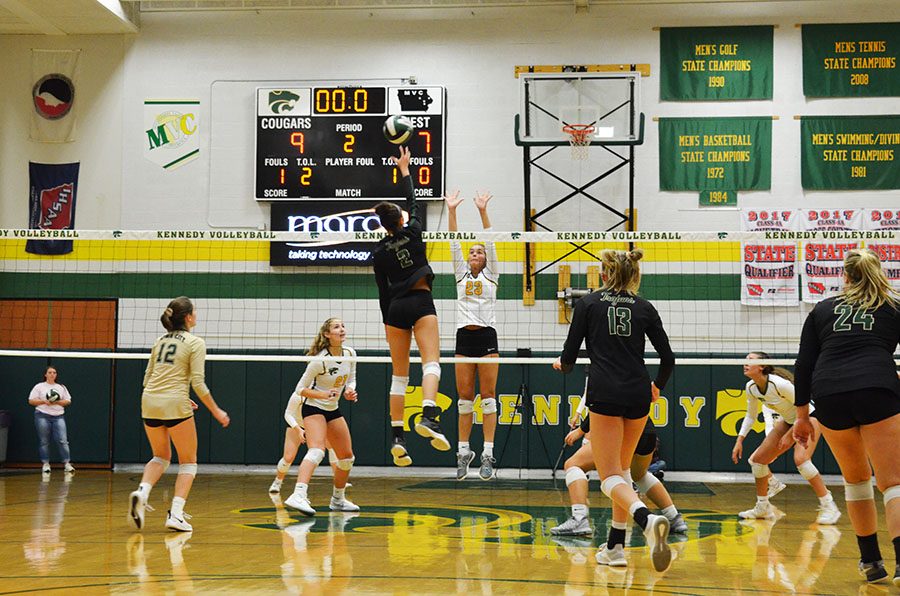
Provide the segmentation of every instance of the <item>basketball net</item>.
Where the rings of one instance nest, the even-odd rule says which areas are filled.
[[[571,149],[571,155],[573,160],[586,160],[589,154],[590,136],[595,130],[594,125],[584,124],[571,124],[563,126],[562,131],[569,136],[569,142]]]

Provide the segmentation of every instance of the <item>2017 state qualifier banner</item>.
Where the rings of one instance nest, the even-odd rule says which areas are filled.
[[[900,54],[900,22],[890,23],[822,24],[802,25],[803,81],[804,95],[810,97],[859,97],[900,96],[900,73],[897,65]]]
[[[799,297],[797,257],[797,243],[792,241],[772,242],[742,242],[741,303],[745,305],[764,306],[791,306],[799,303]],[[796,231],[798,226],[798,218],[796,210],[741,210],[742,231]]]
[[[803,189],[816,190],[879,190],[900,188],[900,115],[881,115],[877,116],[801,116],[801,181]]]
[[[803,273],[802,298],[805,303],[815,303],[840,292],[843,287],[843,278],[844,272],[843,261],[848,251],[859,247],[859,242],[850,240],[814,240],[801,243]],[[810,209],[800,211],[804,231],[861,231],[863,213],[861,209]]]
[[[743,27],[714,27],[660,28],[660,63],[661,67],[660,100],[722,100],[773,99],[773,26],[747,26]]]
[[[900,291],[900,243],[889,240],[880,240],[876,241],[866,241],[866,246],[874,251],[879,257],[882,263],[882,267],[892,286],[895,290]],[[865,230],[900,230],[900,209],[894,207],[886,209],[876,208],[865,209],[863,218]]]
[[[731,117],[727,118],[659,118],[659,131],[660,190],[680,191],[695,190],[768,190],[771,185],[772,117]]]
[[[30,187],[29,208],[29,225],[30,229],[55,230],[74,229],[77,183],[80,163],[56,164],[46,164],[29,162]],[[25,250],[30,253],[45,255],[59,255],[71,253],[73,249],[73,240],[27,240]]]

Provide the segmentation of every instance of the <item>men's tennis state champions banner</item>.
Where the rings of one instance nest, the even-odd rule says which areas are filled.
[[[29,229],[61,230],[74,228],[77,185],[80,163],[58,164],[45,164],[29,162],[30,189],[29,206]],[[25,249],[28,253],[47,255],[58,255],[70,253],[73,249],[73,240],[27,240]]]
[[[771,185],[772,117],[730,117],[726,118],[659,118],[659,131],[660,190],[680,191],[695,190],[768,190]]]
[[[900,54],[900,22],[888,23],[830,24],[802,25],[803,89],[805,97],[857,97],[900,96],[900,72],[897,67]]]
[[[900,189],[900,115],[879,115],[875,116],[806,116],[801,118],[801,181],[803,189],[818,190],[843,190]]]
[[[748,26],[743,27],[713,27],[661,28],[660,33],[660,61],[661,67],[660,100],[722,100],[773,99],[773,26]]]

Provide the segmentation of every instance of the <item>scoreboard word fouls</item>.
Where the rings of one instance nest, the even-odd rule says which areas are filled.
[[[257,88],[255,181],[257,201],[270,201],[306,199],[391,199],[404,197],[399,173],[389,158],[398,154],[398,148],[385,139],[382,129],[388,114],[403,114],[414,124],[415,130],[406,143],[412,154],[410,173],[413,178],[417,196],[423,199],[440,199],[444,193],[445,163],[445,89],[438,86],[315,86],[309,87]]]

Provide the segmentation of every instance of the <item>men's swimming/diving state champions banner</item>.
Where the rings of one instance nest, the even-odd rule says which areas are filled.
[[[725,117],[721,118],[659,118],[659,163],[660,190],[678,191],[737,190],[768,190],[771,185],[772,117]]]
[[[77,184],[80,163],[58,164],[45,164],[29,162],[30,187],[29,208],[29,228],[47,230],[74,230]],[[70,253],[73,249],[73,240],[27,240],[25,249],[28,253],[47,255],[58,255]]]
[[[850,240],[817,240],[801,242],[802,262],[802,300],[807,303],[817,303],[823,299],[838,294],[842,288],[844,271],[843,261],[848,251],[859,247],[859,242]],[[862,231],[863,213],[861,209],[809,209],[801,211],[802,229],[806,231]]]
[[[900,114],[869,116],[801,116],[801,181],[803,189],[816,190],[883,190],[900,188]]]
[[[742,242],[741,303],[746,305],[765,306],[791,306],[799,303],[797,255],[797,243],[793,241],[768,241],[764,242]],[[742,231],[796,231],[798,224],[798,213],[794,210],[741,210]]]
[[[900,292],[900,241],[884,240],[867,240],[865,245],[876,253],[881,261],[883,269],[894,289]],[[870,208],[864,210],[863,221],[865,230],[879,231],[884,230],[900,230],[900,206],[886,209]]]
[[[660,100],[692,100],[711,101],[720,100],[773,99],[773,26],[738,26],[734,27],[696,27],[662,28],[660,32],[660,63],[661,69]]]
[[[42,50],[32,49],[32,99],[31,138],[36,141],[51,143],[69,142],[75,140],[76,112],[76,83],[80,50]]]
[[[804,24],[802,28],[803,92],[806,97],[871,97],[900,96],[900,72],[898,62],[900,55],[900,22],[887,23],[827,24]]]

